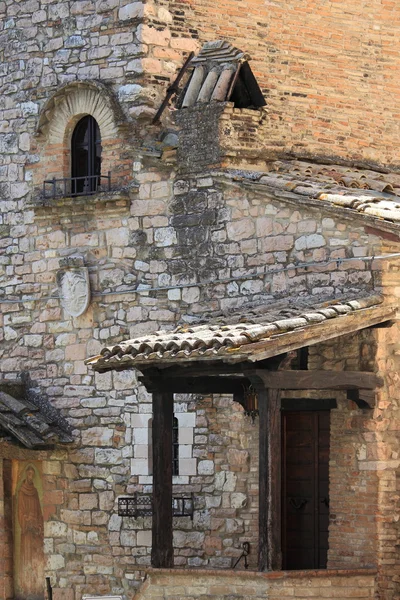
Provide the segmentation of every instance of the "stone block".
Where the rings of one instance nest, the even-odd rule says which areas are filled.
[[[178,434],[179,438],[179,444],[185,444],[189,445],[193,444],[194,431],[194,427],[183,427],[179,426],[179,430]],[[179,416],[177,413],[176,416],[179,422]]]
[[[183,458],[179,460],[179,474],[182,475],[196,475],[197,473],[197,460],[193,458],[187,459],[189,458]]]
[[[99,447],[104,446],[108,446],[112,445],[114,430],[109,428],[104,427],[93,427],[82,431],[82,446],[95,446]]]
[[[198,466],[198,474],[201,475],[210,475],[214,474],[214,462],[210,460],[202,460],[204,461],[199,461]]]
[[[144,459],[135,458],[131,459],[131,474],[134,475],[149,475],[149,463],[147,459]]]
[[[181,432],[181,428],[194,428],[196,423],[196,413],[194,412],[190,412],[186,413],[178,413],[175,415],[178,420],[179,424],[179,433]]]
[[[83,493],[79,494],[79,509],[82,510],[90,510],[98,507],[98,495],[95,493]]]
[[[152,532],[148,530],[142,530],[137,532],[137,546],[144,546],[151,547],[152,545]]]

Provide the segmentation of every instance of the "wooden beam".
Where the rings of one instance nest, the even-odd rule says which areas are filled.
[[[258,571],[275,570],[281,570],[282,561],[281,544],[281,427],[280,394],[279,390],[267,389],[260,377],[252,376],[251,381],[258,394],[259,418],[259,532]]]
[[[373,390],[383,386],[383,379],[374,374],[369,372],[339,371],[306,371],[300,370],[274,371],[258,370],[258,369],[253,372],[261,378],[267,388],[275,389],[296,390],[322,390],[368,389]]]
[[[243,395],[243,386],[249,383],[245,377],[226,377],[222,376],[206,377],[189,377],[171,378],[167,377],[151,378],[145,376],[138,378],[146,387],[150,391],[157,389],[161,391],[176,393],[221,394],[235,394],[241,391]]]
[[[173,533],[172,486],[172,437],[173,415],[173,393],[154,391],[152,395],[153,399],[153,423],[152,427],[153,445],[153,506],[151,563],[154,568],[168,568],[173,567]]]
[[[280,353],[292,351],[302,347],[316,344],[361,330],[396,318],[397,308],[394,304],[387,306],[381,306],[364,309],[320,323],[288,332],[279,334],[247,346],[243,346],[237,354],[232,356],[232,360],[247,360],[254,362],[275,356]]]

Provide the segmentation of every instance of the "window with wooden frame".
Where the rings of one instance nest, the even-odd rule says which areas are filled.
[[[71,143],[71,160],[72,194],[75,195],[95,193],[100,185],[101,173],[101,139],[100,130],[97,121],[89,115],[82,118],[77,124],[73,132]]]

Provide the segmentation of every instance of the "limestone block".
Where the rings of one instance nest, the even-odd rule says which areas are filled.
[[[217,507],[221,506],[221,496],[206,496],[205,501],[206,499],[206,507],[207,509],[214,508],[219,508]]]
[[[147,445],[149,442],[149,430],[148,426],[143,428],[134,428],[133,431],[134,444],[142,444]]]
[[[187,445],[179,444],[179,457],[182,458],[191,458],[192,456],[192,445]]]
[[[181,427],[179,423],[179,427],[178,438],[179,444],[186,444],[188,445],[193,444],[193,440],[194,428],[192,427]],[[179,415],[176,415],[178,419],[179,422]]]
[[[98,507],[98,495],[95,493],[91,493],[87,494],[79,494],[79,509],[82,510],[90,510]]]
[[[112,440],[114,432],[113,429],[100,427],[93,427],[82,431],[82,446],[108,446],[112,445]]]
[[[116,514],[112,514],[108,523],[108,530],[111,531],[120,531],[122,523],[122,517]]]
[[[105,510],[106,511],[112,510],[114,506],[114,492],[110,491],[105,491],[107,492],[100,492],[99,495],[99,505],[101,510]]]
[[[33,116],[38,114],[39,112],[39,106],[37,103],[30,101],[26,102],[22,102],[20,105],[21,110],[24,117]]]
[[[151,547],[152,545],[152,532],[148,530],[142,530],[137,532],[137,545],[140,546],[144,546]]]
[[[92,408],[101,408],[106,406],[107,402],[106,398],[104,397],[95,397],[93,398],[83,398],[80,402],[80,403],[83,407]]]
[[[113,465],[121,464],[122,460],[121,450],[108,448],[96,448],[95,453],[95,464],[108,465],[112,466]]]
[[[210,460],[205,460],[203,461],[199,461],[198,468],[198,474],[201,475],[210,475],[214,474],[214,462]]]
[[[132,414],[130,419],[131,421],[131,426],[135,428],[148,428],[149,426],[149,421],[152,417],[152,414],[144,414],[138,413],[140,414]]]
[[[120,540],[121,546],[127,546],[132,547],[136,546],[136,533],[135,531],[127,530],[122,530],[120,534]]]
[[[177,238],[175,229],[171,227],[164,227],[162,228],[155,229],[154,234],[154,241],[157,246],[166,247],[171,246],[177,244]]]
[[[138,18],[142,17],[144,12],[144,6],[142,2],[134,2],[124,6],[119,9],[118,16],[120,20],[124,20]]]
[[[237,477],[234,472],[227,472],[225,481],[223,485],[223,491],[234,491],[236,487]]]
[[[47,558],[46,570],[53,571],[64,568],[65,564],[65,560],[63,556],[60,554],[53,554]]]
[[[132,459],[131,460],[131,474],[134,475],[149,475],[149,467],[148,460],[146,459],[138,459],[134,458]]]
[[[179,301],[181,298],[181,290],[179,289],[172,289],[168,290],[168,299],[172,301]]]
[[[302,236],[296,239],[295,246],[296,250],[301,250],[322,247],[326,245],[326,240],[322,235],[318,234],[313,234],[306,236]]]
[[[44,533],[45,537],[52,538],[60,538],[66,536],[67,532],[67,525],[64,523],[56,521],[48,521],[44,523]]]
[[[176,414],[176,418],[178,419],[179,425],[179,433],[181,432],[181,428],[194,428],[196,423],[196,413],[194,412],[189,412],[187,413],[180,413]],[[178,442],[181,442],[180,438]]]
[[[196,475],[197,473],[197,460],[194,458],[183,458],[179,460],[179,469],[180,475]]]
[[[245,494],[241,493],[233,493],[231,496],[231,507],[237,509],[245,507],[247,503],[247,498]]]
[[[78,35],[71,35],[66,39],[64,44],[66,49],[67,48],[79,48],[85,46],[86,42],[84,38],[82,36]]]
[[[183,302],[190,304],[197,303],[200,299],[200,288],[196,287],[191,287],[187,288],[183,288],[182,291],[182,298]]]
[[[143,458],[148,459],[149,455],[149,451],[150,449],[149,445],[145,444],[140,444],[138,445],[134,445],[133,449],[135,458]]]
[[[249,238],[253,237],[255,233],[255,226],[254,222],[250,219],[242,219],[240,220],[233,221],[227,224],[227,230],[229,238],[234,241],[238,241]]]

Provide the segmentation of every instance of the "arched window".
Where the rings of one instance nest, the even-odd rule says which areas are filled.
[[[72,135],[71,150],[72,167],[71,171],[72,181],[72,193],[76,195],[81,194],[88,194],[96,192],[100,184],[101,166],[101,137],[99,127],[95,119],[91,116],[86,116],[81,119],[76,126]]]

